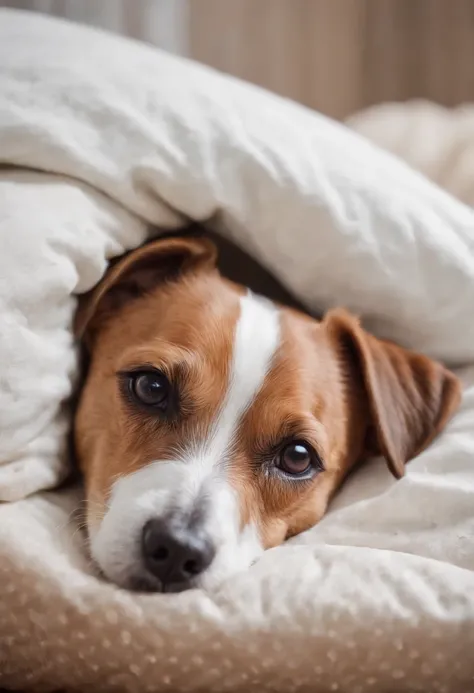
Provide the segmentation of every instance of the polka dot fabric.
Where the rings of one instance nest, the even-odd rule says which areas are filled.
[[[145,691],[284,691],[336,691],[342,693],[361,693],[378,691],[463,692],[474,690],[474,574],[465,568],[398,552],[320,544],[288,545],[268,552],[251,570],[236,577],[211,596],[197,590],[177,595],[133,595],[99,579],[89,563],[83,537],[73,517],[80,500],[79,489],[45,494],[14,504],[0,506],[0,585],[0,685],[8,688],[35,691],[64,690],[78,693],[85,690],[138,693]]]

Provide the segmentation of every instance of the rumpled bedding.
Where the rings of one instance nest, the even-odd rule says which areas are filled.
[[[0,686],[18,690],[113,691],[337,691],[344,693],[419,691],[470,693],[474,688],[474,211],[402,163],[345,128],[298,106],[184,60],[89,29],[25,13],[0,10],[0,489],[0,640]],[[102,581],[89,561],[81,521],[82,494],[79,484],[48,491],[68,475],[66,436],[71,417],[67,401],[77,382],[77,354],[70,328],[76,296],[98,282],[110,260],[164,229],[178,228],[189,219],[205,222],[264,264],[311,312],[342,304],[358,313],[371,330],[455,365],[466,387],[460,411],[437,441],[409,465],[406,477],[396,483],[380,460],[373,459],[350,477],[321,524],[273,551],[211,594],[196,590],[176,595],[135,595]],[[361,114],[350,124],[370,136],[370,121]],[[465,190],[474,183],[464,166]]]
[[[349,118],[348,125],[372,141],[400,157],[440,186],[467,204],[474,206],[474,105],[464,104],[455,108],[448,108],[423,100],[413,100],[407,103],[388,103],[370,108]]]

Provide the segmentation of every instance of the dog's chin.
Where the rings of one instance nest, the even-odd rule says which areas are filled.
[[[107,582],[115,585],[120,588],[133,592],[142,593],[178,593],[199,587],[194,581],[189,581],[177,583],[171,583],[163,585],[160,580],[144,569],[142,572],[138,571],[121,571],[115,574],[113,571],[104,570],[97,561],[93,560],[96,576]]]
[[[128,580],[127,588],[131,591],[145,593],[167,593],[167,594],[183,592],[196,587],[191,581],[170,583],[164,585],[157,579],[149,575],[134,576]]]
[[[152,593],[175,594],[194,589],[200,589],[214,594],[223,584],[237,575],[247,571],[259,559],[256,555],[251,561],[237,565],[230,565],[217,561],[215,568],[212,566],[202,574],[188,581],[167,583],[163,584],[159,579],[142,567],[124,568],[122,565],[120,569],[115,570],[100,565],[100,561],[94,560],[99,575],[105,580],[123,589],[139,593]]]
[[[98,573],[107,581],[114,584],[123,589],[139,593],[152,593],[175,594],[194,589],[199,589],[209,592],[216,592],[223,584],[237,575],[248,570],[257,559],[246,565],[242,565],[239,569],[235,568],[231,571],[219,571],[215,572],[211,570],[207,571],[198,577],[188,581],[167,583],[163,584],[160,580],[147,571],[116,574],[112,574],[101,569],[100,565],[97,565]]]

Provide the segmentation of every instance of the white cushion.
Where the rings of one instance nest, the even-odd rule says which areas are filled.
[[[415,100],[403,103],[388,103],[371,107],[352,116],[347,122],[353,129],[395,154],[462,201],[472,206],[474,205],[474,104],[465,104],[452,109],[427,101]]]
[[[313,311],[340,304],[360,314],[375,332],[453,363],[474,362],[474,213],[404,165],[343,127],[301,107],[191,63],[92,30],[37,16],[3,10],[0,15],[0,158],[5,165],[0,182],[0,499],[17,498],[60,481],[68,411],[60,408],[72,389],[77,365],[70,330],[74,304],[71,294],[87,290],[102,277],[107,259],[143,242],[152,226],[179,227],[186,217],[207,220],[269,268]],[[0,669],[0,686],[91,687],[127,691],[160,690],[289,690],[298,685],[343,691],[390,690],[403,679],[415,690],[469,690],[474,632],[473,452],[473,373],[465,372],[470,386],[463,410],[440,440],[410,465],[407,478],[395,485],[380,461],[369,466],[348,485],[323,523],[295,542],[267,553],[258,564],[211,595],[196,591],[180,595],[134,596],[98,580],[91,570],[71,512],[78,501],[74,493],[44,494],[0,508],[0,640],[8,649]]]

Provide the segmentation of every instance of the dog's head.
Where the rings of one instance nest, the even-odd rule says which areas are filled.
[[[77,453],[85,481],[88,506],[87,520],[92,554],[106,576],[122,586],[155,590],[178,590],[193,586],[211,587],[229,575],[250,565],[261,552],[314,525],[323,515],[331,497],[351,467],[364,456],[381,454],[396,477],[403,476],[405,463],[423,449],[444,426],[458,404],[461,391],[456,377],[435,361],[367,335],[355,318],[342,311],[331,312],[320,322],[294,310],[278,306],[223,278],[217,270],[215,247],[203,239],[179,237],[158,240],[128,255],[110,270],[100,285],[82,300],[75,324],[89,351],[90,363],[76,418],[75,435]]]

